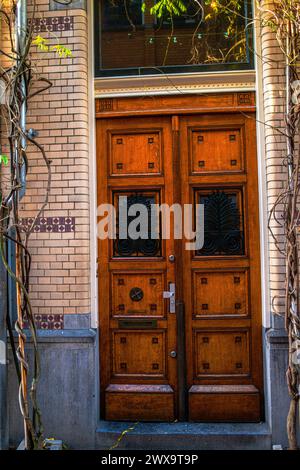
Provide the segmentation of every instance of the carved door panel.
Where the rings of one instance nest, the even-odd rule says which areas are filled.
[[[189,418],[195,421],[259,421],[261,414],[261,328],[258,199],[254,115],[246,117],[240,114],[207,115],[182,117],[180,129],[181,157],[182,191],[182,203],[204,203],[204,245],[201,250],[194,252],[183,251],[184,286],[183,290],[186,309],[186,333],[187,379]]]
[[[98,120],[98,203],[109,202],[113,204],[117,211],[116,240],[104,240],[99,242],[99,274],[101,373],[102,410],[104,418],[110,420],[126,420],[171,421],[175,419],[177,395],[176,360],[172,351],[176,351],[176,313],[169,313],[169,302],[163,298],[163,291],[169,291],[169,283],[174,283],[174,265],[167,260],[169,254],[173,252],[173,240],[162,240],[158,221],[158,239],[141,239],[121,238],[120,230],[125,228],[120,220],[119,205],[120,197],[127,196],[127,211],[135,204],[141,204],[147,212],[151,226],[151,204],[172,204],[173,198],[172,142],[171,121],[168,117],[162,118],[144,118]],[[132,220],[128,216],[128,224]]]

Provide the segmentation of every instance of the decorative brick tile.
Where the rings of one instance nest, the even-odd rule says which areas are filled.
[[[39,217],[35,222],[33,231],[41,233],[66,233],[75,232],[75,217]],[[23,218],[21,223],[24,231],[28,230],[31,226],[33,222],[34,218]]]
[[[37,329],[50,330],[59,330],[64,329],[64,315],[54,314],[43,315],[35,314],[34,317]],[[25,329],[29,329],[29,324],[27,320],[26,319],[23,323],[23,328]]]
[[[36,314],[35,317],[36,325],[38,329],[47,330],[60,330],[64,328],[64,316],[62,315],[56,314],[42,315]]]
[[[33,23],[33,30],[35,34],[49,31],[52,32],[69,31],[74,29],[74,16],[60,16],[58,17],[34,18],[33,20],[29,20],[29,24]]]

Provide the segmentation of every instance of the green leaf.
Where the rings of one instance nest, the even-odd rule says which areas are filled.
[[[46,39],[42,37],[39,35],[38,35],[33,39],[32,44],[36,46],[37,46],[38,49],[44,52],[48,52],[49,51],[49,47],[46,43]]]
[[[60,58],[64,57],[65,58],[72,57],[72,51],[68,48],[64,46],[60,45],[56,45],[51,47],[51,50],[55,51],[59,56]]]
[[[32,44],[36,46],[37,46],[38,49],[43,52],[48,52],[53,51],[57,53],[60,58],[65,58],[72,57],[72,53],[70,49],[62,45],[58,44],[54,46],[49,46],[47,43],[46,39],[39,35],[38,35],[33,39]]]
[[[150,9],[150,14],[155,15],[159,18],[160,18],[166,15],[175,16],[179,16],[187,11],[187,8],[183,0],[158,0],[156,4]]]
[[[6,165],[8,164],[8,156],[3,154],[0,154],[0,164],[4,163],[2,164]]]

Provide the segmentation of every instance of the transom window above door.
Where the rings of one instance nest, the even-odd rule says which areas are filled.
[[[243,70],[253,68],[253,57],[251,17],[251,1],[246,0],[95,0],[95,65],[96,76],[120,76],[171,73],[187,73],[203,71]]]

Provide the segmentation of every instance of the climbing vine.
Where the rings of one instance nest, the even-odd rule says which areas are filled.
[[[299,299],[299,265],[298,232],[299,212],[298,208],[300,183],[299,178],[300,150],[298,142],[300,134],[300,85],[298,68],[300,51],[300,0],[275,0],[269,4],[259,1],[258,8],[261,15],[260,20],[263,27],[268,27],[273,34],[282,53],[282,60],[278,65],[285,68],[285,74],[286,84],[284,89],[285,105],[285,123],[283,128],[276,130],[285,136],[286,148],[282,160],[282,166],[286,175],[285,188],[279,193],[275,202],[269,213],[269,228],[274,241],[275,245],[285,261],[286,272],[285,283],[285,294],[283,298],[285,325],[288,337],[289,351],[288,366],[286,375],[290,398],[290,407],[287,419],[287,431],[289,443],[289,448],[293,450],[297,449],[297,417],[299,417],[300,355],[300,322]],[[278,234],[278,230],[274,231],[274,226],[284,234],[283,240]]]
[[[18,347],[15,349],[9,315],[6,319],[14,355],[19,383],[19,402],[24,424],[25,449],[40,449],[43,445],[43,431],[41,415],[37,400],[37,389],[40,376],[40,360],[35,322],[32,310],[30,295],[30,276],[31,258],[29,240],[36,221],[47,205],[51,186],[51,164],[42,145],[40,145],[35,136],[26,129],[25,119],[31,99],[44,92],[52,86],[51,81],[39,74],[32,53],[35,48],[44,52],[55,52],[59,58],[72,56],[70,50],[59,44],[50,47],[44,38],[35,35],[32,27],[36,11],[36,0],[31,1],[31,22],[22,24],[16,21],[21,17],[20,0],[7,2],[0,0],[0,20],[5,32],[7,42],[0,46],[0,75],[2,111],[1,116],[3,132],[1,138],[7,141],[7,152],[0,151],[0,250],[2,261],[9,276],[16,285],[17,320],[15,326],[18,337]],[[29,227],[25,229],[22,223],[19,210],[21,200],[25,194],[26,186],[26,177],[29,167],[27,149],[29,144],[37,150],[48,172],[47,185],[42,203],[36,212]],[[25,349],[26,337],[24,330],[25,326],[29,326],[33,345],[33,363],[32,378],[29,385],[29,366],[27,353]],[[9,264],[7,256],[7,243],[12,243],[15,248],[15,269]]]

